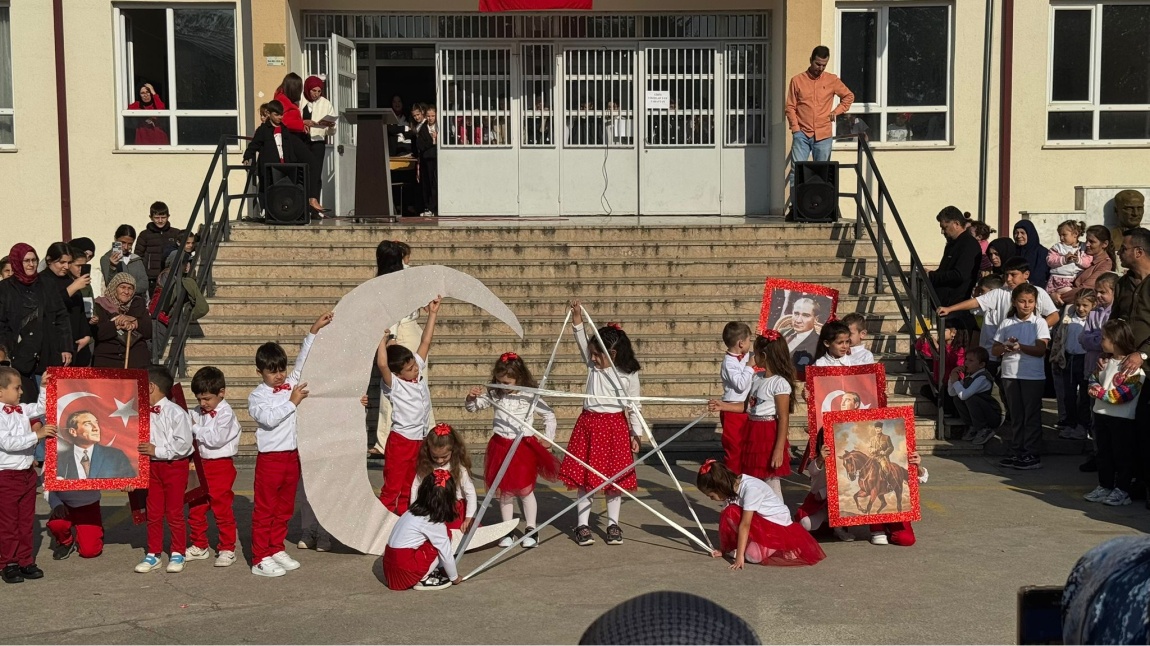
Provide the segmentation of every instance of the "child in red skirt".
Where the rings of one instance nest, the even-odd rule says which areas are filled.
[[[488,445],[485,460],[485,484],[490,488],[516,436],[526,430],[512,418],[529,423],[528,415],[534,401],[534,413],[543,419],[547,439],[554,439],[557,424],[555,414],[545,402],[532,396],[517,392],[474,387],[464,401],[467,412],[475,412],[499,405],[494,414],[493,433]],[[498,492],[502,519],[505,523],[514,517],[514,500],[518,497],[526,525],[526,533],[534,531],[537,521],[537,502],[533,492],[538,478],[557,479],[559,465],[548,449],[531,434],[524,436],[499,484]],[[538,384],[521,358],[513,352],[503,353],[495,364],[491,378],[494,383],[532,388],[537,388]],[[535,536],[529,536],[522,541],[523,548],[535,547],[537,543]],[[516,540],[509,534],[499,542],[500,547],[509,547]]]
[[[594,345],[590,345],[584,332],[581,306],[579,300],[572,303],[574,336],[588,370],[586,392],[594,397],[586,399],[568,444],[569,452],[608,478],[627,470],[626,474],[604,489],[608,509],[607,545],[617,545],[623,542],[622,532],[618,524],[621,501],[620,488],[632,491],[637,488],[637,479],[632,465],[634,453],[639,450],[641,429],[638,402],[621,401],[615,398],[621,396],[636,397],[640,395],[639,371],[641,366],[635,357],[630,339],[619,325],[610,323],[597,331],[605,347],[596,338]],[[581,498],[605,481],[568,456],[561,464],[559,476],[569,489],[577,489]],[[579,503],[575,542],[581,546],[590,546],[594,540],[589,524],[592,503],[589,498]]]
[[[739,403],[712,401],[708,405],[712,412],[746,412],[749,418],[744,428],[741,467],[742,473],[765,481],[778,497],[782,499],[780,478],[791,474],[787,436],[789,417],[793,410],[794,369],[786,340],[775,330],[766,330],[754,343],[754,363],[764,371],[755,374],[746,400]]]
[[[449,530],[458,529],[465,533],[470,529],[477,509],[477,494],[470,476],[471,460],[465,444],[456,431],[449,425],[440,423],[436,425],[424,440],[419,449],[415,475],[410,490],[411,500],[416,498],[423,480],[437,470],[450,471],[457,485],[456,499],[457,511],[456,518],[447,524]]]
[[[713,500],[727,503],[720,515],[719,527],[720,549],[712,553],[714,557],[733,556],[732,570],[742,569],[745,563],[786,566],[815,564],[825,558],[825,553],[807,531],[791,520],[789,511],[781,498],[763,481],[746,474],[737,475],[716,460],[708,459],[699,469],[696,483],[699,490]]]
[[[746,400],[755,371],[749,364],[753,345],[751,328],[746,324],[739,322],[730,322],[724,327],[723,339],[727,349],[723,359],[720,376],[723,388],[723,402],[740,404]],[[739,412],[729,411],[720,411],[720,419],[722,430],[721,438],[726,466],[736,473],[741,473],[741,457],[743,441],[742,431],[747,422],[747,414],[741,410]]]
[[[436,469],[432,476],[423,480],[411,502],[409,509],[402,515],[391,530],[382,559],[382,567],[387,587],[393,590],[439,590],[463,582],[457,571],[447,524],[457,520],[456,482],[450,471]]]
[[[881,545],[914,546],[916,539],[911,522],[899,522],[895,523],[873,524],[869,527],[871,533],[870,542],[875,545]],[[920,484],[925,484],[928,479],[928,472],[921,464],[921,458],[918,452],[912,451],[907,454],[907,460],[909,465],[918,465],[918,480]]]
[[[387,437],[384,452],[383,478],[380,499],[388,510],[397,514],[403,514],[407,508],[420,447],[428,431],[428,421],[431,410],[431,399],[425,371],[427,358],[433,337],[441,298],[437,298],[428,304],[428,320],[416,352],[387,339],[378,347],[376,363],[381,373],[382,395],[392,404],[391,432]]]
[[[825,460],[830,454],[830,448],[824,444],[821,428],[817,435],[817,446],[814,453],[815,457],[806,466],[805,471],[810,479],[810,490],[803,502],[796,512],[795,519],[806,531],[816,531],[822,529],[826,524],[828,519],[827,504],[827,478]],[[849,542],[856,540],[846,527],[835,527],[832,532],[840,541]],[[847,396],[843,395],[843,401],[847,401]]]

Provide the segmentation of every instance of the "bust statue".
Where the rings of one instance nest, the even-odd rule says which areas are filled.
[[[1117,193],[1114,198],[1115,213],[1119,224],[1112,228],[1112,239],[1121,240],[1125,235],[1126,231],[1142,226],[1145,202],[1145,198],[1139,191],[1128,189]]]

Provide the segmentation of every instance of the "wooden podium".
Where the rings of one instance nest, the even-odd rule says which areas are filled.
[[[388,126],[398,125],[396,116],[390,108],[380,109],[353,109],[344,111],[342,115],[349,124],[358,125],[356,141],[356,184],[354,194],[353,217],[357,219],[395,219],[398,215],[394,207],[387,133]]]

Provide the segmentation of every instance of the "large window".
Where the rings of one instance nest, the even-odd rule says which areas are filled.
[[[237,45],[234,8],[213,6],[179,5],[167,8],[133,8],[126,6],[117,9],[120,118],[120,145],[128,149],[167,147],[191,148],[215,147],[222,135],[238,133]]]
[[[8,5],[0,5],[0,147],[10,147],[14,145],[13,85],[12,79],[10,11]]]
[[[1121,4],[1091,3],[1055,5],[1052,10],[1052,32],[1050,56],[1048,130],[1048,141],[1150,141],[1150,4]]]
[[[865,9],[844,8],[838,11],[837,69],[842,79],[855,95],[854,107],[836,123],[837,134],[865,134],[870,141],[904,145],[912,143],[940,144],[950,142],[951,75],[952,67],[952,5],[872,6]]]
[[[440,60],[441,87],[437,117],[438,145],[446,147],[493,146],[509,146],[511,142],[511,50],[507,48],[442,49]]]
[[[626,49],[598,48],[594,49],[568,49],[564,51],[564,147],[630,147],[634,145],[634,117],[635,50]]]

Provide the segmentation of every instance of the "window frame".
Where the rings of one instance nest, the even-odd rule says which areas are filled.
[[[833,56],[836,71],[842,70],[842,15],[848,13],[873,13],[877,15],[876,76],[875,82],[877,103],[863,103],[856,100],[847,114],[866,115],[880,115],[879,129],[883,135],[881,141],[871,140],[871,148],[950,148],[954,146],[954,114],[955,110],[954,89],[955,43],[955,3],[951,1],[897,3],[889,1],[882,4],[838,4],[835,10],[835,36]],[[925,8],[938,7],[947,8],[947,76],[945,86],[946,100],[943,106],[885,106],[888,80],[889,9],[894,8]],[[899,142],[885,141],[888,116],[905,112],[946,115],[945,138],[937,140],[911,140]],[[853,147],[853,142],[835,141],[836,147]],[[838,120],[836,120],[835,133],[838,137]]]
[[[5,60],[0,60],[0,65],[6,60],[8,67],[8,73],[11,80],[12,90],[12,108],[6,108],[0,107],[0,117],[11,117],[12,123],[12,132],[13,142],[10,144],[0,143],[0,151],[5,152],[17,150],[17,143],[15,105],[16,86],[15,81],[15,67],[13,59],[13,53],[11,45],[12,23],[12,14],[10,2],[5,1],[0,3],[0,10],[8,11],[9,39],[9,48],[7,52],[0,52],[0,56],[4,56]]]
[[[243,44],[239,11],[236,3],[222,2],[206,2],[182,3],[137,3],[113,5],[113,26],[114,66],[116,78],[116,152],[206,152],[215,150],[219,144],[178,144],[178,119],[182,117],[231,117],[236,120],[236,133],[242,133],[240,119],[243,100]],[[176,9],[227,9],[233,12],[233,38],[236,86],[235,90],[236,106],[233,110],[180,110],[177,103],[176,88],[174,13]],[[164,10],[167,53],[167,67],[168,97],[164,98],[167,108],[163,110],[130,110],[126,107],[134,101],[126,101],[129,89],[127,85],[130,79],[125,78],[128,67],[123,9],[141,9]],[[170,144],[165,146],[145,146],[126,143],[125,119],[131,117],[150,117],[165,117],[168,122]],[[131,96],[135,97],[135,88],[131,88]],[[238,149],[237,145],[228,149]]]
[[[1102,11],[1105,6],[1125,5],[1140,6],[1150,5],[1145,0],[1137,1],[1100,0],[1087,2],[1082,0],[1068,2],[1052,2],[1049,9],[1048,26],[1049,30],[1047,64],[1046,103],[1044,133],[1044,145],[1051,147],[1088,147],[1105,146],[1150,147],[1150,138],[1136,139],[1100,139],[1101,112],[1150,112],[1150,104],[1115,104],[1105,105],[1101,103],[1101,83]],[[1053,101],[1053,76],[1055,37],[1055,21],[1058,11],[1089,11],[1091,17],[1088,101]],[[1090,139],[1050,139],[1049,115],[1056,112],[1092,112],[1092,135]]]

